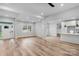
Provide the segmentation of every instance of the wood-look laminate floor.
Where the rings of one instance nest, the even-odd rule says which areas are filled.
[[[16,43],[13,39],[9,40],[3,40],[5,41],[1,40],[0,41],[0,55],[3,56],[79,56],[79,45],[78,44],[74,44],[60,41],[59,38],[47,38],[43,39],[37,37],[33,37],[29,38],[17,39]]]

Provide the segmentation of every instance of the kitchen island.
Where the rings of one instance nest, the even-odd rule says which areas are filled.
[[[73,43],[79,44],[79,34],[75,33],[74,34],[66,33],[62,33],[61,36],[61,40],[64,41],[68,42]]]

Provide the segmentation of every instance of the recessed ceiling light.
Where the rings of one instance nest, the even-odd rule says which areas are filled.
[[[44,14],[42,11],[41,13],[42,17]]]
[[[63,5],[65,4],[60,4],[61,7],[65,6]]]
[[[71,19],[76,19],[76,17],[72,17]]]
[[[4,15],[7,17],[9,17],[9,15]]]
[[[41,16],[37,16],[35,17],[42,18],[42,16]]]

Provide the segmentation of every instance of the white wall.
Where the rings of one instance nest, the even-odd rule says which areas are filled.
[[[44,34],[45,28],[45,24],[41,22],[37,22],[35,26],[36,31],[35,31],[37,36],[43,37],[44,35],[45,37],[45,32]]]
[[[57,36],[57,24],[53,23],[50,23],[49,30],[50,34],[48,35],[53,36]]]
[[[47,19],[41,22],[36,23],[36,35],[39,36],[43,37],[50,36],[56,36],[57,32],[56,27],[57,29],[57,21],[55,20],[52,19],[54,18],[48,18],[49,20],[48,22]],[[52,20],[52,21],[51,22],[51,20]]]
[[[33,35],[34,37],[35,33],[34,24],[32,23],[24,22],[20,22],[16,21],[15,24],[15,32],[16,36],[29,36]],[[28,31],[23,31],[23,26],[26,25],[28,26],[29,24],[31,27],[32,32],[31,30],[31,32],[27,30]]]

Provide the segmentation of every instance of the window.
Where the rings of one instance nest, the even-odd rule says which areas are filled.
[[[24,27],[23,25],[23,30],[27,30],[27,25],[25,25]]]
[[[28,26],[28,29],[31,33],[31,26]]]

